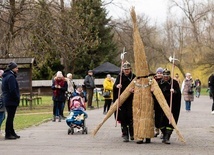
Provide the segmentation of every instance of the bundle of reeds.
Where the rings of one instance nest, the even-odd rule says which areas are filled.
[[[135,87],[134,99],[133,100],[133,115],[134,135],[134,139],[137,140],[141,140],[145,138],[150,138],[154,137],[154,112],[152,96],[151,92],[150,87],[145,87],[143,86],[149,83],[149,79],[147,78],[141,78],[136,81],[138,85],[142,86],[140,87]],[[131,13],[132,20],[133,24],[133,31],[134,49],[135,69],[135,73],[137,77],[140,76],[144,76],[149,74],[149,70],[146,58],[145,49],[139,31],[137,23],[136,16],[134,8],[132,8]]]

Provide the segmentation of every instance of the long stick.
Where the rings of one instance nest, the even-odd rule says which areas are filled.
[[[126,54],[125,50],[125,46],[123,49],[123,52],[121,54],[121,64],[120,77],[119,83],[121,86],[122,78],[122,68],[124,61],[123,63],[125,52]],[[117,127],[117,125],[118,111],[120,102],[120,98],[121,88],[119,88],[118,95],[118,100],[116,112],[116,120],[115,127]]]
[[[172,61],[172,67],[171,80],[171,84],[170,97],[170,111],[172,111],[172,103],[173,95],[173,91],[171,91],[173,89],[173,85],[174,73],[174,69],[175,65],[173,64],[175,64],[175,60],[179,60],[177,59],[175,59],[175,50],[173,53],[173,57],[172,58],[170,57],[169,59],[171,63]],[[172,115],[169,120],[170,125],[171,123],[171,119]]]

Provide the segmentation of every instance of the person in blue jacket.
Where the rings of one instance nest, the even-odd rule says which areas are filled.
[[[6,123],[5,130],[5,139],[9,139],[9,140],[13,139],[17,139],[21,137],[15,133],[14,126],[14,119],[17,108],[19,105],[20,101],[20,97],[19,86],[17,81],[16,78],[18,71],[18,67],[16,63],[14,62],[10,62],[4,72],[2,82],[2,89],[3,101],[5,105],[7,113]]]

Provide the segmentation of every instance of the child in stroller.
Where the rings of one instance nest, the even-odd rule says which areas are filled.
[[[88,130],[87,132],[87,127],[85,125],[85,120],[88,116],[86,112],[85,111],[85,106],[83,101],[81,97],[80,96],[76,96],[72,98],[70,102],[70,113],[66,120],[66,122],[69,127],[68,132],[68,134],[73,134],[74,132],[75,127],[77,132],[83,131],[82,132],[82,134],[86,133],[87,134]]]

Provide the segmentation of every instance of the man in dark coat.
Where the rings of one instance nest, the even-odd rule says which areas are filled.
[[[84,80],[84,84],[86,88],[87,96],[87,104],[88,108],[93,109],[94,107],[92,104],[93,97],[94,93],[94,88],[96,87],[95,82],[95,78],[93,76],[93,72],[94,71],[90,70],[88,71],[88,75],[86,75]]]
[[[6,109],[7,113],[6,125],[5,130],[5,139],[14,139],[21,138],[15,132],[13,124],[14,119],[17,108],[19,105],[20,99],[20,95],[18,83],[16,79],[16,75],[18,72],[18,67],[16,63],[14,62],[10,62],[12,63],[9,63],[5,71],[4,71],[2,83],[3,101],[5,104]]]
[[[179,114],[180,114],[181,98],[181,93],[179,85],[177,81],[173,79],[173,89],[171,89],[171,86],[172,80],[170,76],[170,71],[165,69],[163,72],[163,76],[162,80],[159,81],[158,84],[169,106],[170,106],[170,101],[171,93],[172,91],[172,103],[171,112],[174,118],[176,123],[178,122]],[[170,120],[168,119],[163,111],[159,105],[158,107],[159,103],[158,104],[157,100],[154,100],[155,107],[155,125],[156,127],[161,129],[161,131],[163,134],[163,140],[162,142],[166,144],[170,144],[169,140],[171,135],[173,131],[173,127],[170,123]]]
[[[118,121],[120,121],[123,134],[124,142],[128,142],[129,140],[129,135],[132,141],[133,139],[134,141],[133,134],[134,136],[133,129],[133,123],[132,106],[133,94],[131,94],[122,105],[122,106],[119,107],[118,114]],[[135,73],[134,75],[131,70],[131,66],[129,62],[125,62],[122,67],[123,71],[122,76],[121,78],[119,74],[118,77],[117,77],[113,87],[113,102],[115,102],[116,101],[118,97],[118,93],[119,89],[121,89],[120,92],[121,95],[122,93],[135,77]],[[134,93],[134,88],[131,89],[130,92]],[[120,84],[120,80],[121,79],[121,82]]]

